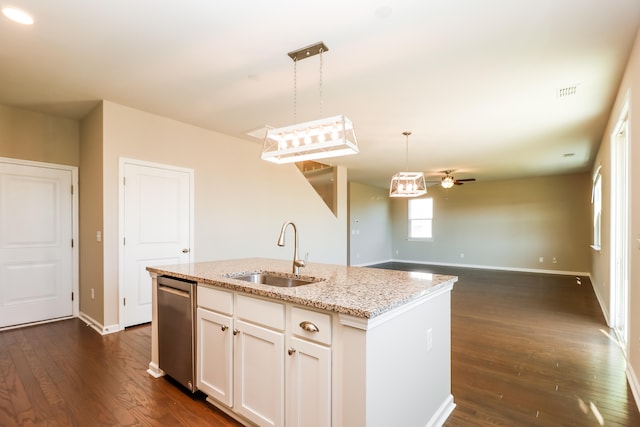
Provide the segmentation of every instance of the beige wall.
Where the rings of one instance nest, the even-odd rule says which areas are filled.
[[[427,196],[434,199],[433,241],[408,241],[407,199],[390,200],[393,226],[393,242],[392,257],[396,260],[492,268],[553,271],[565,273],[588,273],[590,269],[589,249],[590,229],[589,209],[590,193],[590,174],[574,174],[502,181],[475,182],[445,190],[438,186],[430,187]],[[539,257],[543,257],[545,262],[539,263]]]
[[[347,264],[347,193],[346,172],[343,167],[338,169],[338,189],[339,207],[337,218],[294,165],[275,165],[259,159],[261,145],[231,137],[109,102],[104,100],[103,108],[104,145],[103,149],[104,263],[104,326],[118,324],[119,276],[118,272],[119,258],[118,223],[119,159],[122,157],[195,169],[195,243],[192,247],[197,261],[257,256],[290,259],[293,251],[289,235],[287,247],[281,248],[275,245],[281,225],[288,220],[294,221],[298,228],[301,255],[309,251],[309,262]]]
[[[630,229],[629,262],[630,268],[629,293],[629,336],[628,359],[628,376],[636,401],[640,405],[640,385],[637,378],[640,373],[640,249],[638,241],[640,237],[640,96],[640,31],[636,37],[635,44],[621,84],[618,93],[617,98],[594,165],[594,169],[601,165],[603,184],[602,242],[600,251],[592,251],[592,281],[604,310],[609,312],[611,303],[610,286],[611,262],[611,221],[610,212],[611,194],[610,190],[611,180],[611,144],[610,137],[619,118],[626,98],[630,101],[629,122],[630,154],[629,162],[630,172]]]
[[[104,275],[103,264],[104,254],[102,242],[97,242],[96,233],[103,230],[103,126],[102,122],[103,110],[101,102],[94,110],[82,120],[80,128],[81,147],[80,154],[80,191],[79,195],[80,213],[80,308],[82,313],[99,322],[104,318]],[[90,298],[93,289],[94,298]]]
[[[77,121],[28,111],[16,108],[0,105],[0,157],[4,157],[57,164],[75,166],[79,166],[79,125]]]
[[[354,182],[350,182],[349,187],[349,265],[368,265],[391,260],[391,220],[390,216],[388,190],[369,186]]]

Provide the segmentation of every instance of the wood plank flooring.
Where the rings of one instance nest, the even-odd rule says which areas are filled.
[[[573,277],[437,267],[394,263],[378,267],[459,275],[452,294],[452,390],[457,407],[444,426],[640,426],[640,416],[625,378],[623,357],[609,333],[587,277],[578,285]],[[145,325],[102,337],[77,318],[53,323],[0,332],[0,426],[239,426],[236,422],[206,403],[201,393],[191,395],[167,379],[153,379],[146,372],[150,356],[150,326]]]

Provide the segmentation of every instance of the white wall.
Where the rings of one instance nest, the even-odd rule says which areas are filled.
[[[391,260],[391,220],[390,216],[388,190],[351,182],[349,186],[349,265],[368,265]]]
[[[189,125],[104,100],[104,200],[104,287],[105,309],[103,325],[118,324],[118,224],[119,158],[123,157],[195,169],[195,243],[193,247],[196,261],[250,257],[293,258],[292,235],[288,230],[287,244],[283,249],[275,244],[283,221],[292,220],[297,224],[301,254],[309,253],[309,261],[346,265],[347,261],[347,194],[346,169],[338,169],[338,216],[333,214],[294,165],[275,165],[259,159],[261,145]]]
[[[604,310],[608,310],[611,302],[610,287],[611,259],[611,225],[610,212],[611,194],[610,190],[611,180],[611,134],[620,116],[625,98],[629,96],[630,107],[629,120],[630,155],[629,159],[630,173],[630,210],[629,257],[630,273],[628,375],[636,401],[640,406],[640,385],[638,378],[640,371],[640,248],[638,242],[640,238],[640,78],[640,33],[639,31],[609,120],[593,169],[601,166],[603,187],[602,242],[600,251],[592,251],[592,281]]]

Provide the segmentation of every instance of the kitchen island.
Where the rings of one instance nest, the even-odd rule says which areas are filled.
[[[301,271],[301,278],[314,282],[298,287],[280,287],[238,280],[239,275],[261,272],[291,277],[292,261],[252,258],[177,265],[148,267],[153,285],[152,353],[148,372],[156,377],[163,374],[158,365],[157,300],[157,276],[168,276],[197,282],[196,360],[197,387],[208,395],[208,401],[247,425],[302,426],[316,425],[349,426],[437,426],[443,423],[455,407],[451,393],[450,336],[450,293],[457,278],[453,276],[311,263]]]

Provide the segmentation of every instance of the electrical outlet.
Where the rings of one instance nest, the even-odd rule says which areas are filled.
[[[460,255],[460,258],[464,258],[465,256],[464,252],[463,254],[462,252]]]
[[[95,298],[94,288],[91,288],[91,299],[94,300]]]
[[[543,263],[544,262],[544,258],[543,257],[539,257],[539,263]]]
[[[557,258],[555,257],[552,258],[552,263],[555,263],[553,264],[557,263]]]

